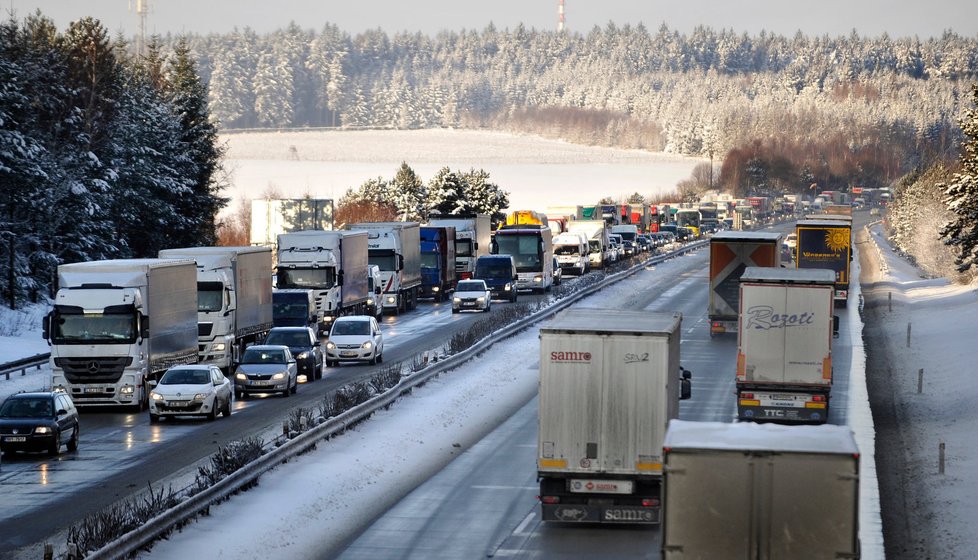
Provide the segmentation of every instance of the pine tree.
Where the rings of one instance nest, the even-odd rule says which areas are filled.
[[[963,142],[960,160],[961,171],[955,174],[953,180],[945,186],[945,202],[956,217],[942,229],[940,233],[946,244],[957,248],[958,254],[955,261],[959,271],[965,272],[978,263],[978,108],[972,107],[960,123],[963,132],[967,139]],[[973,101],[978,106],[978,83],[972,86]]]
[[[466,207],[466,186],[465,179],[457,172],[443,166],[429,182],[428,189],[429,194],[428,207],[429,217],[432,213],[449,214],[456,214],[464,212]]]
[[[403,161],[395,176],[389,185],[390,197],[396,208],[399,216],[408,221],[423,221],[427,220],[426,203],[428,196],[427,188],[411,167]]]

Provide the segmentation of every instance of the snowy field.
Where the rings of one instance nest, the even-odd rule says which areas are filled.
[[[224,195],[233,199],[226,211],[236,211],[240,201],[263,197],[269,191],[286,198],[331,198],[337,201],[349,189],[377,177],[392,178],[402,162],[407,162],[425,183],[443,167],[466,171],[472,168],[488,170],[491,181],[510,193],[510,209],[544,209],[550,205],[592,205],[604,196],[625,197],[637,192],[646,196],[673,191],[678,181],[688,178],[696,165],[708,160],[634,150],[584,146],[536,137],[493,132],[435,129],[410,131],[327,131],[239,133],[222,135],[228,146],[226,161],[232,186]]]

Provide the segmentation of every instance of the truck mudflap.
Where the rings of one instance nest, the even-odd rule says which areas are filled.
[[[737,333],[738,324],[736,319],[732,320],[714,319],[710,319],[710,335],[713,336],[725,334],[729,333],[733,335]]]
[[[542,504],[542,515],[543,521],[578,523],[611,523],[634,524],[660,524],[660,507],[656,506],[600,505],[590,504]]]
[[[781,422],[814,423],[819,424],[827,422],[829,410],[829,398],[827,393],[814,393],[780,392],[750,389],[739,391],[737,401],[738,420],[762,422],[766,421]]]

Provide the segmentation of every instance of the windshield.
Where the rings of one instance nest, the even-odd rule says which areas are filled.
[[[439,268],[439,255],[435,253],[421,253],[421,268],[435,269]]]
[[[170,370],[166,372],[159,382],[160,385],[187,385],[194,384],[201,385],[211,383],[211,378],[209,370],[197,368],[198,369],[188,369]]]
[[[308,269],[294,268],[283,268],[279,270],[278,283],[278,288],[321,289],[331,289],[335,284],[335,269],[331,267],[325,268]]]
[[[617,231],[616,234],[621,236],[623,240],[628,241],[634,241],[637,235],[635,232],[627,231]]]
[[[540,236],[530,234],[522,235],[501,235],[497,234],[496,239],[498,249],[497,253],[511,255],[514,259],[516,263],[517,271],[522,272],[539,271],[543,269],[542,260],[542,256],[540,252]]]
[[[455,251],[456,257],[468,257],[473,256],[472,248],[472,244],[471,240],[465,239],[467,240],[456,240],[455,245]]]
[[[370,325],[368,321],[339,321],[332,327],[331,336],[356,335],[370,335]]]
[[[378,266],[381,271],[393,271],[397,270],[397,259],[393,251],[387,250],[381,251],[368,251],[368,264]]]
[[[555,245],[554,248],[554,255],[572,255],[576,256],[579,255],[579,246],[575,245]]]
[[[589,248],[591,253],[601,253],[601,244],[600,240],[589,240]]]
[[[52,322],[53,326],[52,340],[56,343],[64,344],[79,343],[93,343],[104,342],[108,343],[135,342],[136,322],[134,314],[70,314],[58,313]]]
[[[308,313],[308,302],[303,303],[283,302],[275,302],[273,305],[273,316],[285,318],[305,318]]]
[[[219,282],[199,282],[197,287],[198,291],[198,312],[213,312],[220,311],[223,307],[224,286]]]
[[[457,287],[457,291],[462,292],[468,292],[485,291],[486,289],[485,284],[481,282],[476,282],[468,281],[466,282],[459,282]]]
[[[509,263],[500,261],[487,263],[483,262],[478,263],[475,275],[480,278],[500,278],[511,279],[513,275],[512,267]]]
[[[0,417],[9,418],[54,418],[54,412],[51,398],[38,397],[40,398],[18,398],[8,399],[0,408]]]
[[[279,350],[261,350],[249,348],[244,352],[240,364],[286,364],[285,353]]]
[[[304,331],[271,331],[265,340],[265,344],[274,345],[282,345],[292,347],[308,347],[311,345],[308,333]]]

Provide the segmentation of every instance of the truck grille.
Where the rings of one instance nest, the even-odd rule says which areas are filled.
[[[198,323],[198,337],[206,337],[210,336],[213,329],[213,323]]]
[[[64,371],[66,379],[71,383],[114,383],[119,380],[125,368],[132,363],[132,356],[122,357],[87,357],[55,358],[55,366],[60,368]]]

